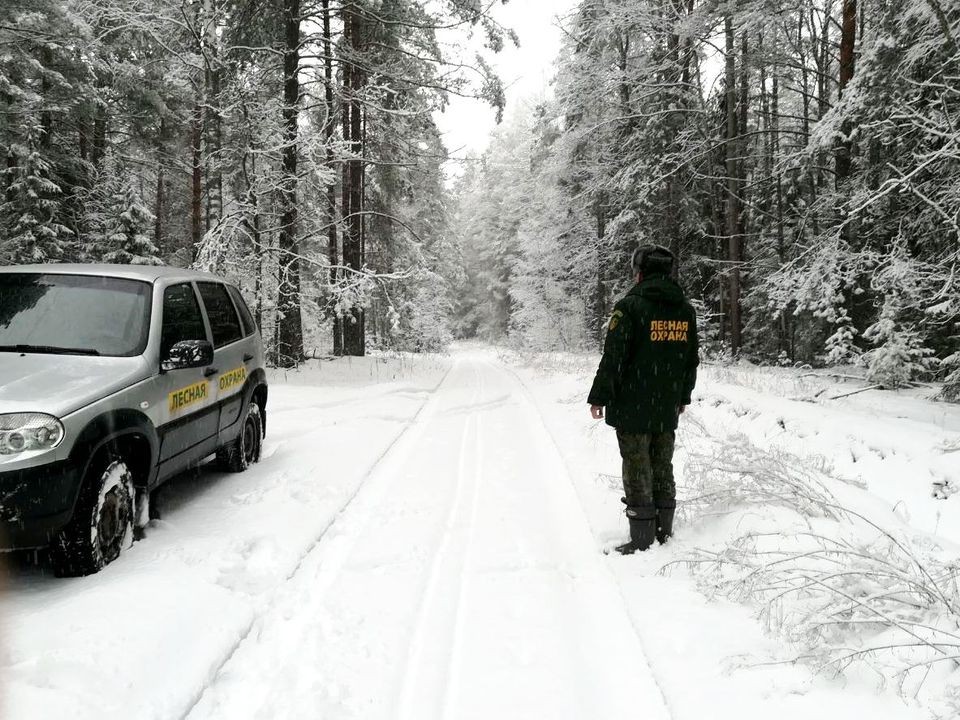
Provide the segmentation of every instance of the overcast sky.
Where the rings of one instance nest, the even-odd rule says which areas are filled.
[[[557,16],[565,16],[578,0],[512,0],[506,5],[497,4],[492,12],[502,25],[512,29],[519,35],[520,49],[510,44],[498,55],[486,54],[490,63],[498,72],[506,88],[509,111],[517,102],[527,98],[538,98],[547,92],[553,74],[552,64],[559,52],[562,33],[558,27]],[[496,114],[494,109],[481,101],[458,98],[452,98],[451,107],[436,117],[446,146],[453,157],[462,158],[471,150],[479,155],[486,149],[491,131],[496,127]]]

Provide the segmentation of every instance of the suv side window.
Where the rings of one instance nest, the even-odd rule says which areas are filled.
[[[256,328],[255,322],[249,309],[239,290],[233,286],[227,286],[228,291],[233,300],[240,315],[244,336],[250,336],[255,332]]]
[[[197,298],[191,285],[186,283],[170,286],[164,292],[160,358],[167,358],[173,345],[178,342],[190,340],[206,340],[206,332]]]
[[[219,283],[202,282],[197,283],[209,320],[213,336],[213,342],[216,349],[241,339],[243,335],[239,319],[233,304],[227,293],[225,286]]]

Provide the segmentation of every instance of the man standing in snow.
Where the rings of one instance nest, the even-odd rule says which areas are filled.
[[[638,283],[615,307],[608,329],[602,359],[588,399],[594,420],[606,418],[606,423],[616,429],[623,462],[624,501],[630,528],[630,541],[616,548],[622,555],[647,550],[656,538],[662,544],[671,536],[676,504],[672,462],[676,429],[696,383],[699,352],[695,312],[679,285],[673,280],[674,256],[667,248],[647,244],[633,254],[632,266]]]

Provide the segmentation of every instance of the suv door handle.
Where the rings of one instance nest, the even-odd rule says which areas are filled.
[[[251,361],[254,359],[254,355],[249,353],[245,353],[243,357],[243,362],[246,363]]]
[[[208,367],[204,372],[204,376],[206,377],[210,377],[217,374],[219,371],[218,369],[213,367]]]

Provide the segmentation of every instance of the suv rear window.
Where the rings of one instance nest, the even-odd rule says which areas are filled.
[[[233,300],[240,314],[240,318],[242,323],[244,336],[248,336],[253,334],[257,328],[251,313],[243,297],[239,290],[232,286],[228,286],[228,291]]]
[[[28,273],[0,273],[0,351],[15,352],[40,352],[52,354],[84,354],[120,357],[140,355],[145,350],[149,334],[152,288],[148,282],[100,276]]]
[[[239,319],[233,304],[228,295],[225,286],[219,283],[201,282],[197,285],[206,310],[213,336],[214,347],[219,348],[241,339],[243,335]]]

